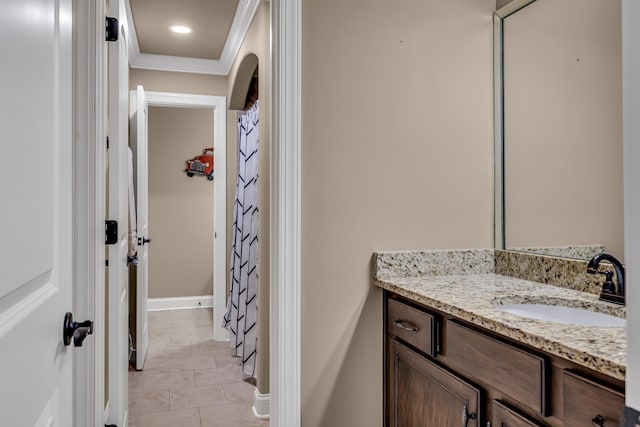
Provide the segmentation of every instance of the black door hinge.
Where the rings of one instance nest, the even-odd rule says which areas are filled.
[[[118,239],[118,225],[117,221],[113,220],[105,220],[105,244],[109,245],[117,243]]]
[[[106,17],[105,37],[106,41],[118,41],[118,30],[119,26],[118,23],[118,19],[113,17]]]
[[[106,145],[107,151],[110,147],[110,139],[108,135],[106,138]]]

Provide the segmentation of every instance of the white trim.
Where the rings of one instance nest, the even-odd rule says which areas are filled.
[[[494,249],[504,249],[506,244],[504,232],[505,226],[504,184],[504,108],[503,91],[504,87],[503,64],[503,37],[504,19],[537,0],[514,0],[495,12],[493,19],[493,53],[494,113],[494,237]]]
[[[127,29],[127,40],[129,59],[130,66],[132,66],[132,62],[141,54],[138,41],[137,34],[135,26],[135,22],[133,18],[130,4],[130,0],[125,0],[125,6],[126,22],[121,24]]]
[[[493,71],[494,77],[494,155],[493,163],[494,171],[494,242],[493,247],[497,249],[504,249],[504,190],[503,167],[503,84],[502,66],[503,62],[503,19],[496,13],[493,18],[493,55],[494,67]]]
[[[105,178],[106,136],[105,122],[106,100],[106,48],[104,40],[104,25],[105,3],[100,0],[73,0],[74,86],[73,112],[74,120],[73,163],[73,226],[74,236],[73,265],[73,313],[79,320],[89,319],[94,321],[93,336],[85,342],[84,351],[75,351],[73,359],[74,380],[73,395],[74,425],[104,425],[104,341],[105,335],[104,322],[105,260],[104,231],[106,182]]]
[[[181,309],[212,308],[214,299],[212,295],[207,296],[196,296],[180,297],[158,298],[148,298],[148,311],[176,310]]]
[[[104,408],[104,416],[103,423],[106,424],[109,417],[110,411],[110,405],[108,401]]]
[[[237,8],[220,59],[216,60],[140,53],[140,50],[129,0],[126,0],[126,12],[130,35],[128,40],[130,57],[129,55],[131,68],[165,71],[218,75],[228,75],[239,50],[257,10],[260,0],[239,0]]]
[[[213,324],[213,338],[217,341],[227,341],[229,336],[228,331],[222,326],[223,320],[222,316],[225,311],[227,258],[226,235],[226,163],[222,161],[216,169],[214,183],[214,199],[220,202],[214,204],[214,252],[213,267],[214,271],[213,286],[213,296],[224,295],[224,298],[215,298],[213,306],[214,311]],[[213,108],[214,118],[214,155],[220,159],[226,159],[227,102],[226,97],[162,92],[146,92],[147,105],[152,106],[177,107],[184,108]]]
[[[301,59],[301,0],[271,0],[272,79],[271,174],[270,194],[271,198],[270,250],[271,254],[270,277],[270,391],[272,395],[271,422],[273,426],[296,427],[300,425],[301,403],[300,393],[301,375],[300,335],[301,253],[300,241],[301,237]]]
[[[634,286],[640,279],[640,195],[637,184],[640,178],[640,123],[638,119],[640,112],[640,30],[637,24],[640,14],[640,4],[633,0],[622,0],[622,47],[623,139],[624,210],[624,242],[626,273],[626,282],[634,284],[627,287],[627,334],[627,377],[625,398],[627,407],[640,411],[640,384],[637,380],[640,374],[640,288]],[[627,426],[635,425],[629,419]]]
[[[259,419],[265,420],[270,418],[270,394],[261,394],[256,387],[254,389],[253,412],[255,417]]]
[[[234,18],[224,47],[220,58],[220,62],[225,65],[227,71],[224,75],[228,74],[249,28],[260,3],[260,0],[239,0]]]

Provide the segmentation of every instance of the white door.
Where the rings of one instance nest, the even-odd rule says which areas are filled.
[[[108,54],[108,82],[109,122],[108,133],[110,140],[108,154],[109,164],[108,219],[118,221],[118,233],[116,243],[108,246],[109,272],[108,288],[109,292],[109,331],[108,335],[109,347],[109,410],[108,423],[123,426],[127,426],[128,402],[128,361],[129,357],[128,310],[129,297],[128,290],[128,268],[127,264],[128,244],[128,89],[128,61],[126,39],[127,35],[122,23],[126,22],[124,0],[109,0],[109,15],[118,18],[120,25],[118,41],[109,43]]]
[[[136,91],[131,91],[130,100],[130,129],[131,147],[134,154],[135,173],[137,233],[138,239],[138,259],[136,287],[136,369],[142,371],[148,346],[148,243],[150,243],[148,221],[148,105],[143,87],[138,85]]]
[[[0,242],[0,426],[52,426],[67,427],[72,425],[72,362],[73,346],[63,345],[63,318],[72,306],[72,0],[2,0],[3,23],[0,27],[0,55],[2,59],[0,70],[0,125],[2,153],[0,157],[0,192],[2,203],[0,214],[3,231]]]

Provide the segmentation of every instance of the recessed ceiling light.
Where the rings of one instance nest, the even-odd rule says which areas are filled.
[[[170,30],[176,33],[183,34],[188,34],[193,32],[192,28],[186,26],[178,25],[174,25],[170,27]]]

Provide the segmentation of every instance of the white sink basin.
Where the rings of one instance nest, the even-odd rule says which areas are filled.
[[[556,323],[600,327],[626,327],[626,319],[584,309],[555,305],[524,303],[518,303],[516,304],[508,304],[496,306],[499,309],[508,313],[527,318],[548,321]]]

